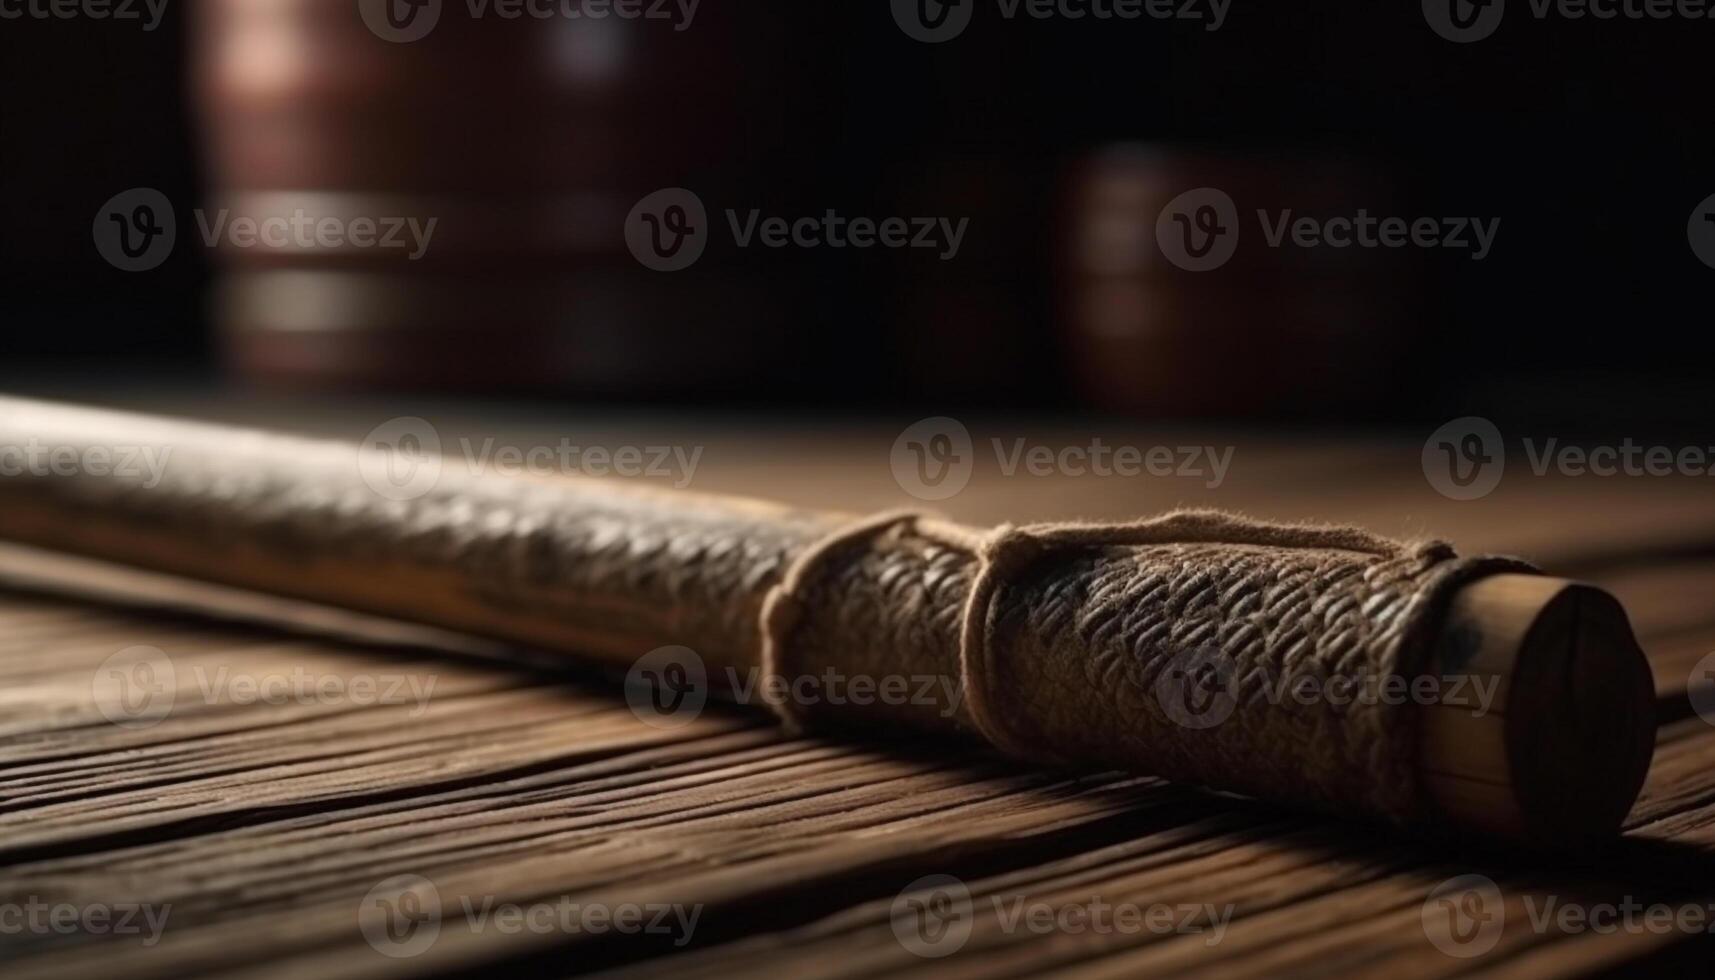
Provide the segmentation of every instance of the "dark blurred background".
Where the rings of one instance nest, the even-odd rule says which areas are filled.
[[[1266,4],[1236,0],[1218,32],[1201,21],[1001,18],[988,0],[956,40],[926,45],[905,35],[884,1],[703,0],[688,30],[653,21],[560,24],[471,18],[459,0],[424,40],[393,45],[368,32],[353,0],[175,0],[158,29],[92,18],[0,20],[0,200],[4,200],[0,350],[5,378],[121,374],[316,390],[426,390],[574,402],[777,409],[984,409],[1138,417],[1407,424],[1473,411],[1493,418],[1693,428],[1709,423],[1707,300],[1714,275],[1687,243],[1687,220],[1715,187],[1715,137],[1708,126],[1707,57],[1715,20],[1538,19],[1518,0],[1493,36],[1463,45],[1436,36],[1417,3]],[[442,220],[423,263],[338,254],[263,254],[202,246],[192,209],[279,193],[356,195],[370,208],[415,207]],[[1482,262],[1450,249],[1299,255],[1262,248],[1254,208],[1294,207],[1297,213],[1500,217],[1495,248]],[[962,252],[944,263],[932,251],[734,248],[722,210],[782,215],[969,217]],[[1174,194],[1209,184],[1229,191],[1246,221],[1237,259],[1216,271],[1187,274],[1153,253],[1155,215]],[[625,249],[625,214],[644,194],[673,185],[695,190],[717,228],[704,258],[683,273],[646,270]],[[177,246],[158,269],[121,272],[97,252],[91,227],[105,201],[136,186],[161,190],[177,214]]]

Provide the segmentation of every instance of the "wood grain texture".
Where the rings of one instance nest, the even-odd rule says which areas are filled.
[[[489,644],[7,549],[0,553],[0,908],[39,904],[171,906],[159,938],[0,928],[7,977],[127,976],[390,977],[518,972],[696,976],[1339,975],[1406,977],[1483,973],[1529,977],[1710,963],[1705,933],[1534,926],[1545,905],[1661,904],[1674,910],[1715,906],[1715,730],[1692,710],[1693,665],[1715,647],[1715,621],[1701,604],[1715,561],[1682,548],[1666,559],[1644,523],[1694,510],[1687,499],[1629,519],[1607,541],[1570,533],[1566,516],[1584,506],[1551,493],[1541,507],[1444,511],[1475,528],[1480,548],[1538,540],[1624,599],[1655,672],[1658,701],[1669,714],[1645,788],[1618,846],[1550,861],[1516,851],[1444,846],[1135,777],[1027,768],[972,751],[873,734],[844,741],[787,738],[761,713],[711,706],[688,726],[661,730],[638,719],[607,678],[531,667]],[[97,673],[116,652],[138,646],[160,649],[173,663],[173,709],[148,727],[116,726],[100,710]],[[506,904],[559,906],[695,908],[694,929],[637,935],[587,929],[505,930],[483,910]],[[372,890],[402,874],[429,880],[442,905],[438,934],[415,956],[387,956],[364,932]],[[1490,949],[1470,957],[1451,955],[1432,941],[1425,904],[1442,884],[1474,874],[1493,881],[1503,912]],[[954,875],[968,891],[968,937],[945,957],[925,958],[900,939],[922,925],[900,902],[925,875]],[[399,680],[407,696],[382,705],[331,696],[281,704],[247,703],[230,679],[297,672],[316,678]],[[1198,907],[1181,930],[1032,929],[1023,915],[1099,906]],[[1292,517],[1315,480],[1285,467],[1270,516]],[[1357,508],[1398,514],[1391,475]]]
[[[758,715],[713,708],[684,729],[652,729],[592,682],[399,647],[307,640],[167,613],[125,612],[14,591],[0,600],[0,619],[10,626],[0,663],[6,697],[0,811],[0,902],[151,903],[171,907],[160,943],[148,948],[122,937],[4,935],[11,976],[178,976],[211,970],[281,976],[431,974],[497,962],[571,972],[600,968],[717,976],[783,969],[818,976],[924,971],[979,976],[1066,969],[1096,975],[1211,971],[1454,974],[1479,965],[1524,971],[1625,963],[1691,940],[1683,934],[1540,934],[1531,929],[1526,900],[1715,902],[1707,873],[1715,868],[1715,730],[1695,716],[1668,728],[1625,847],[1579,868],[1542,868],[1511,854],[1448,854],[1365,827],[1322,821],[1135,778],[1024,770],[985,758],[903,746],[786,739]],[[515,934],[475,927],[460,902],[539,903],[565,897],[583,903],[701,906],[695,933],[683,948],[668,937],[567,933]],[[303,669],[323,676],[402,675],[436,683],[421,712],[416,705],[241,705],[203,698],[194,675],[223,666],[235,674]],[[184,695],[156,726],[130,730],[107,723],[91,702],[91,675],[112,650],[143,642],[171,652]],[[1006,922],[1019,906],[1077,907],[1093,903],[1232,907],[1224,933],[1041,933]],[[1486,874],[1506,895],[1508,928],[1492,951],[1473,961],[1447,956],[1426,939],[1421,921],[1424,898],[1444,880]],[[368,891],[394,875],[423,875],[435,884],[446,916],[434,945],[416,957],[389,959],[366,942],[358,916]],[[926,873],[954,874],[972,890],[972,935],[951,958],[926,960],[900,944],[893,927],[899,890]]]

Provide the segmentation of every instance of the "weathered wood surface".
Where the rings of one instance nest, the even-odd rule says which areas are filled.
[[[1417,446],[1374,441],[1301,450],[1282,442],[1237,452],[1230,479],[1216,492],[1170,482],[1042,479],[983,473],[944,510],[972,521],[1134,514],[1183,502],[1240,507],[1271,517],[1347,517],[1390,533],[1443,532],[1469,549],[1515,551],[1618,592],[1654,664],[1665,724],[1655,765],[1624,840],[1606,852],[1551,856],[1403,839],[1379,828],[1295,814],[1134,777],[1026,769],[951,746],[785,737],[759,712],[713,706],[681,729],[651,728],[632,713],[610,679],[511,663],[489,645],[7,550],[0,557],[0,915],[8,905],[145,906],[167,915],[157,941],[84,929],[0,929],[0,953],[8,977],[246,975],[307,977],[433,975],[504,967],[562,974],[607,970],[696,976],[1075,973],[1105,976],[1184,974],[1540,975],[1714,962],[1702,931],[1589,928],[1542,912],[1626,902],[1715,911],[1715,732],[1685,697],[1696,663],[1715,646],[1715,558],[1699,544],[1715,527],[1715,500],[1696,482],[1511,479],[1485,500],[1459,504],[1434,496],[1417,469]],[[892,436],[731,441],[705,433],[659,435],[708,446],[696,486],[860,509],[900,503],[885,461]],[[96,704],[97,672],[114,653],[136,645],[161,649],[173,664],[173,709],[145,728],[113,725]],[[1430,939],[1425,902],[1443,881],[1477,873],[1493,880],[1505,909],[1492,949],[1470,957],[1451,955]],[[483,908],[550,905],[565,899],[586,908],[675,907],[696,925],[640,934],[608,929],[506,929]],[[953,910],[971,932],[950,956],[924,957],[899,935],[921,936],[900,892],[925,875],[956,875],[971,899]],[[442,906],[438,932],[420,951],[364,932],[377,921],[372,889],[403,874],[430,880]],[[278,705],[236,703],[231,678],[291,674],[399,686],[388,705],[341,695]],[[1203,909],[1180,929],[1037,929],[1014,914],[1130,904]],[[246,624],[227,614],[278,618],[315,631]],[[585,440],[636,441],[611,429]]]

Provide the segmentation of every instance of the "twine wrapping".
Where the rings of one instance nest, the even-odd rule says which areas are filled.
[[[1326,808],[1360,807],[1404,822],[1420,812],[1410,705],[1295,700],[1289,682],[1313,678],[1323,690],[1379,690],[1392,677],[1404,688],[1419,674],[1441,603],[1450,590],[1481,574],[1532,569],[1511,559],[1460,560],[1444,542],[1399,543],[1353,528],[1265,523],[1222,512],[1192,510],[1126,524],[1055,524],[999,527],[985,534],[908,512],[889,512],[842,526],[802,552],[767,597],[763,617],[764,672],[780,676],[826,669],[875,670],[874,644],[881,642],[931,654],[891,658],[900,669],[935,661],[953,622],[962,724],[1010,755],[1066,763],[1108,763]],[[1205,730],[1170,719],[1158,691],[1162,674],[1200,652],[1223,662],[1233,703],[1232,716]],[[813,710],[788,700],[775,709],[794,731],[812,726]],[[816,617],[832,627],[807,638],[802,624]],[[914,588],[904,566],[922,570]],[[926,587],[933,578],[953,588]]]

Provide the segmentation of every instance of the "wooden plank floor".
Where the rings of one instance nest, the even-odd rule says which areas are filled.
[[[1711,964],[1704,928],[1715,915],[1715,733],[1686,698],[1694,667],[1715,645],[1715,557],[1696,544],[1715,524],[1715,501],[1700,485],[1524,480],[1472,505],[1440,500],[1415,471],[1417,446],[1369,442],[1298,447],[1276,441],[1236,455],[1233,478],[1210,500],[1177,486],[1010,482],[988,473],[946,511],[974,520],[1138,513],[1186,502],[1230,505],[1277,517],[1348,517],[1392,533],[1437,530],[1479,550],[1518,551],[1618,591],[1655,664],[1664,724],[1656,762],[1625,839],[1606,850],[1567,855],[1413,840],[1370,826],[1302,815],[1132,776],[1025,768],[953,746],[785,737],[757,713],[713,705],[688,726],[667,730],[640,722],[607,678],[516,662],[492,645],[10,550],[0,552],[0,955],[7,977],[255,975],[300,977],[603,972],[697,976],[1309,974],[1435,976],[1473,972],[1530,976]],[[710,462],[696,489],[745,491],[852,508],[899,503],[864,436],[811,442],[721,441],[706,434]],[[116,725],[102,672],[117,652],[142,646],[157,699],[171,690],[171,711]],[[1482,874],[1496,890],[1466,936],[1437,933],[1448,912],[1431,897],[1445,881]],[[242,679],[278,676],[344,691],[256,704]],[[1658,905],[1685,921],[1668,929],[1603,927],[1603,909]],[[54,907],[130,914],[134,931],[53,923]]]

